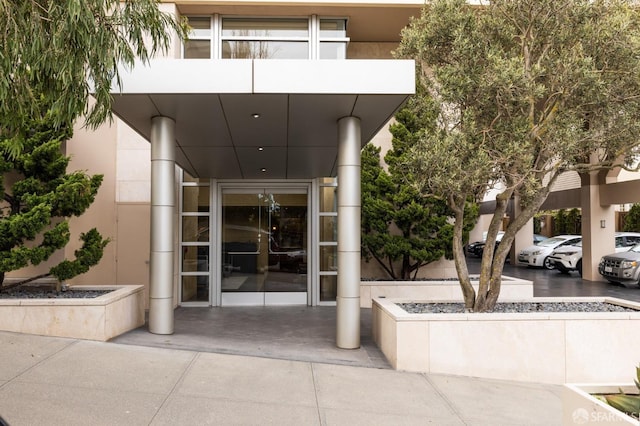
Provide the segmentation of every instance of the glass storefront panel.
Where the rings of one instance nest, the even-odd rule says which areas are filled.
[[[320,302],[327,302],[336,301],[337,293],[337,275],[320,275]]]
[[[253,194],[241,193],[223,193],[222,218],[222,280],[221,285],[223,293],[307,292],[307,194],[258,192]]]
[[[337,216],[319,216],[320,226],[320,242],[337,242]]]
[[[182,219],[182,242],[209,242],[209,216],[184,216]]]
[[[320,256],[320,271],[337,271],[337,245],[330,246],[319,246]]]
[[[181,302],[209,302],[209,277],[204,275],[190,275],[188,276],[182,276],[182,297]]]
[[[183,189],[183,202],[182,206],[183,212],[209,212],[209,186],[185,186]]]
[[[182,253],[183,260],[182,263],[182,272],[205,272],[209,271],[209,267],[210,259],[208,246],[183,246]]]
[[[309,51],[308,42],[263,41],[223,41],[222,46],[222,59],[309,59]]]
[[[338,187],[320,187],[320,212],[337,212],[337,196],[336,192]]]

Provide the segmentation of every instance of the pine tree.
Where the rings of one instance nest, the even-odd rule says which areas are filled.
[[[0,212],[0,288],[4,279],[5,273],[31,265],[37,265],[49,259],[53,253],[65,247],[70,238],[69,218],[83,214],[94,200],[103,179],[102,175],[90,176],[80,171],[66,173],[70,158],[62,153],[62,143],[72,136],[71,125],[55,126],[49,114],[44,114],[44,118],[30,120],[28,130],[17,136],[23,141],[21,153],[16,156],[10,154],[10,148],[15,141],[10,138],[0,139],[0,182],[5,190]],[[51,275],[62,281],[84,272],[100,261],[106,242],[95,228],[80,235],[84,245],[75,254],[76,260],[65,260],[37,278]],[[29,282],[32,278],[18,284]]]
[[[390,126],[393,147],[385,156],[385,161],[388,165],[388,172],[380,165],[380,149],[370,144],[364,148],[361,156],[362,172],[361,188],[362,192],[362,255],[366,260],[374,259],[386,272],[392,280],[415,280],[421,267],[443,258],[452,259],[452,234],[453,230],[451,213],[444,201],[435,197],[423,196],[411,184],[407,183],[398,166],[403,162],[409,147],[419,138],[420,120],[410,109],[406,108],[396,114],[396,123]],[[476,219],[470,214],[470,220]]]

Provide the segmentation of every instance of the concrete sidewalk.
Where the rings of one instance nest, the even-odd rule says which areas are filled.
[[[427,374],[417,374],[381,369],[158,348],[26,335],[0,332],[0,414],[11,426],[28,425],[252,425],[508,425],[561,425],[561,386],[530,384]]]

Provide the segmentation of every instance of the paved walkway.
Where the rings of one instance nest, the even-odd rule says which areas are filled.
[[[0,414],[11,426],[30,425],[371,425],[552,425],[561,423],[561,387],[428,374],[415,374],[384,369],[170,349],[46,337],[0,332]]]

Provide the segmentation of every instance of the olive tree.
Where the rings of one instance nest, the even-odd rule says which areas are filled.
[[[434,0],[404,30],[396,56],[416,59],[418,81],[427,88],[423,95],[425,102],[437,104],[436,129],[428,132],[414,145],[405,165],[414,185],[424,194],[441,196],[455,213],[454,259],[467,311],[487,311],[494,307],[499,295],[504,262],[517,232],[533,217],[548,195],[551,186],[561,173],[573,170],[580,173],[635,164],[640,140],[640,30],[637,10],[629,0],[493,0],[474,7],[463,0]],[[464,206],[469,196],[479,201],[491,187],[498,190],[495,210],[491,220],[481,264],[479,289],[477,293],[471,285],[462,245]],[[500,243],[494,251],[495,242],[509,203],[514,200],[520,203],[520,212],[511,218]]]

